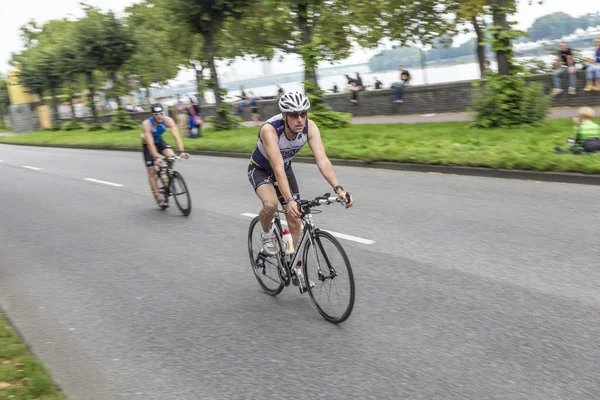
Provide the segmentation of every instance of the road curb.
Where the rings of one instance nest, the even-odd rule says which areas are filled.
[[[594,185],[600,185],[600,174],[591,174],[560,172],[545,172],[521,170],[513,170],[476,167],[433,165],[393,162],[377,161],[370,162],[358,160],[338,159],[331,158],[332,163],[337,166],[342,166],[377,169],[458,175],[497,178],[579,184]],[[0,143],[1,144],[36,147],[46,147],[88,150],[102,150],[117,151],[140,152],[142,148],[120,147],[101,147],[70,145],[46,145],[11,143]],[[249,158],[251,153],[222,152],[197,150],[189,150],[188,154],[230,158]],[[294,162],[315,164],[314,158],[296,156]]]

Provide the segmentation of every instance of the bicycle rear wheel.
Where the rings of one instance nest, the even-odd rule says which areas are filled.
[[[312,302],[319,313],[328,321],[336,324],[345,321],[350,315],[353,309],[355,298],[355,284],[350,262],[341,244],[330,233],[316,229],[314,239],[314,246],[308,240],[303,257],[304,261],[303,270],[305,277],[314,283],[314,287],[307,286],[308,292]]]
[[[269,257],[262,253],[262,243],[260,222],[258,217],[255,217],[250,224],[248,235],[248,247],[250,260],[253,272],[259,284],[265,292],[272,296],[279,294],[283,290],[286,280],[289,279],[289,273],[282,263],[281,252],[281,242],[277,241],[279,250],[278,255]]]
[[[171,195],[173,195],[175,199],[177,206],[184,216],[188,216],[191,212],[191,197],[188,190],[187,186],[183,178],[179,172],[175,171],[171,175],[170,187]]]

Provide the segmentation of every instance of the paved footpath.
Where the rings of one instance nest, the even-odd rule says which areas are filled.
[[[465,112],[457,112],[455,113],[432,113],[401,115],[388,115],[357,117],[352,117],[352,123],[357,124],[410,123],[437,122],[445,122],[470,121],[470,115]],[[568,107],[564,108],[554,108],[550,110],[549,118],[553,119],[560,118],[567,118],[575,116],[578,108],[574,107]],[[255,126],[261,124],[250,121],[246,121],[242,124],[246,126]],[[600,107],[595,107],[596,114],[600,116]]]

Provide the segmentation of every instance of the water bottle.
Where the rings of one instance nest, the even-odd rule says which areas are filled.
[[[288,255],[293,254],[295,250],[293,242],[293,238],[290,231],[287,229],[282,232],[282,238],[286,246],[285,249],[285,254]]]
[[[166,188],[167,185],[168,187],[168,177],[165,168],[161,168],[159,171],[159,175],[162,181]]]

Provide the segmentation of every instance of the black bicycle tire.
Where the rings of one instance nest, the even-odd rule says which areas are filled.
[[[284,280],[282,279],[277,289],[271,289],[267,288],[258,274],[258,272],[255,266],[255,261],[253,257],[252,244],[252,234],[255,226],[261,223],[258,216],[251,221],[249,228],[248,235],[248,248],[251,267],[255,276],[261,287],[266,293],[272,296],[276,296],[282,291],[285,286]],[[280,278],[282,277],[278,270]]]
[[[187,185],[181,174],[177,171],[173,171],[171,179],[169,183],[170,189],[173,196],[176,204],[178,208],[184,216],[188,216],[191,212],[192,206],[191,196],[188,189]],[[178,196],[175,194],[174,185],[175,180],[179,180],[182,184],[185,190],[187,196],[188,202],[188,206],[185,210],[181,205],[178,200]]]
[[[309,284],[307,288],[309,296],[313,305],[322,317],[328,321],[337,324],[345,321],[351,314],[354,306],[355,298],[355,283],[351,265],[348,257],[342,245],[334,236],[327,232],[317,229],[314,232],[315,241],[320,241],[321,238],[327,238],[336,248],[341,255],[347,270],[350,283],[350,298],[349,303],[344,313],[339,317],[333,317],[327,314],[319,305],[312,292]],[[309,280],[307,259],[311,244],[309,240],[304,248],[303,261],[303,273],[306,280]],[[321,251],[324,252],[321,244]]]

